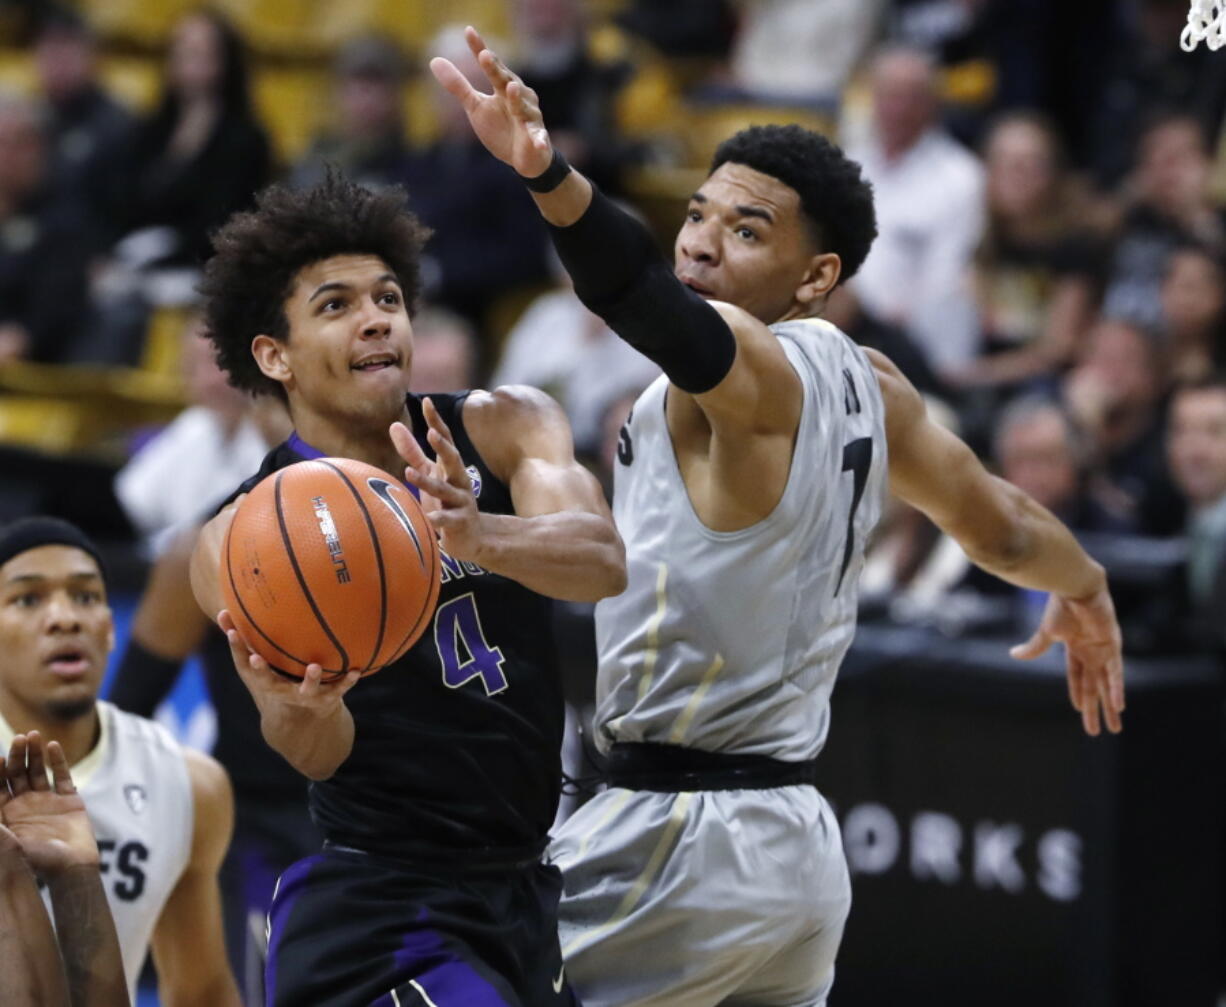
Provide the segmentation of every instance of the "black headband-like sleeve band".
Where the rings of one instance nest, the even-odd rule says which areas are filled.
[[[737,351],[734,334],[715,309],[676,278],[645,227],[593,187],[592,203],[582,217],[569,227],[550,227],[553,242],[581,300],[622,338],[660,366],[672,382],[684,391],[699,395],[717,386],[730,371]]]

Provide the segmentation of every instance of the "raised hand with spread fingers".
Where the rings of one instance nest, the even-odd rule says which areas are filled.
[[[67,999],[59,1001],[53,997],[36,1003],[69,1003],[74,1007],[112,1007],[129,1003],[118,936],[101,881],[98,848],[84,805],[74,785],[65,754],[56,740],[45,744],[36,730],[26,735],[15,735],[7,756],[1,759],[4,783],[0,788],[0,815],[6,834],[18,843],[26,861],[48,886],[60,952],[67,980]]]

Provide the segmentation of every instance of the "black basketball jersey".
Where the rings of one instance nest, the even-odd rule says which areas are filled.
[[[551,627],[551,601],[512,580],[442,554],[442,584],[433,623],[401,660],[358,682],[345,698],[356,724],[352,753],[331,778],[310,785],[311,810],[327,841],[395,858],[468,862],[525,860],[541,853],[555,814],[560,791],[563,702]],[[510,490],[492,474],[466,434],[461,412],[468,393],[429,396],[450,430],[471,477],[480,511],[513,514]],[[319,454],[295,436],[271,451],[256,474],[238,490],[245,493],[272,472]],[[433,460],[419,397],[408,396],[412,427],[424,452]]]

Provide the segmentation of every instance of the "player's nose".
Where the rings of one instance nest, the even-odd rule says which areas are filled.
[[[367,308],[360,321],[362,337],[386,337],[391,332],[391,318],[372,303]]]
[[[693,225],[685,231],[681,243],[681,250],[684,257],[696,262],[711,263],[718,260],[718,243],[714,229],[705,221],[701,224]]]
[[[49,599],[46,611],[47,629],[52,632],[75,632],[79,630],[81,625],[79,612],[76,605],[66,596],[58,592]]]

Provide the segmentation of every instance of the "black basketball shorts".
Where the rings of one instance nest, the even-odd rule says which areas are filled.
[[[579,1003],[565,979],[557,932],[557,908],[562,885],[558,869],[540,864],[482,873],[435,873],[354,850],[325,847],[324,851],[295,863],[281,876],[269,916],[269,952],[265,975],[267,1007],[578,1007]]]

